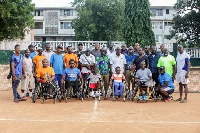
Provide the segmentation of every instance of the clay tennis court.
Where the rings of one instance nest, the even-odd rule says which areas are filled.
[[[53,101],[49,100],[42,104],[40,99],[33,103],[29,98],[26,102],[14,103],[13,100],[12,91],[0,91],[0,132],[27,132],[52,132],[83,133],[90,133],[94,132],[98,133],[105,132],[103,133],[112,132],[118,133],[147,132],[155,132],[153,133],[162,132],[180,132],[185,133],[200,132],[200,103],[199,101],[200,93],[189,93],[189,99],[187,103],[182,103],[170,101],[169,103],[149,101],[148,103],[138,103],[130,101],[123,102],[122,99],[119,99],[114,102],[110,99],[105,101],[103,100],[99,102],[91,98],[90,101],[86,101],[86,100],[82,102],[76,99],[69,99],[68,104],[63,101],[60,103],[53,104]],[[178,98],[179,94],[174,92],[174,99]]]

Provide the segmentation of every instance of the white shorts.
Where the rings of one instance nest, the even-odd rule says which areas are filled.
[[[178,83],[187,84],[189,83],[189,79],[187,78],[185,78],[185,76],[187,72],[188,71],[182,71],[181,73],[177,73],[177,79]]]
[[[33,76],[34,75],[30,75],[26,74],[26,78],[24,80],[23,76],[22,79],[21,86],[22,90],[27,90],[27,88],[30,89],[34,89],[35,87],[35,80]]]

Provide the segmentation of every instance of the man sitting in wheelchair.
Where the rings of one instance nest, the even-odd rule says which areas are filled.
[[[65,80],[65,87],[67,90],[70,86],[71,87],[73,88],[73,92],[71,93],[76,94],[77,94],[78,91],[79,93],[79,88],[80,82],[80,80],[82,84],[81,84],[83,87],[83,81],[81,73],[79,69],[74,66],[75,65],[75,61],[72,59],[70,59],[69,63],[70,67],[66,68],[63,73],[61,83],[61,89],[62,93],[64,91],[63,88],[63,84]]]
[[[148,92],[147,88],[149,87],[149,84],[152,79],[152,75],[151,71],[147,68],[145,68],[146,65],[144,61],[140,63],[141,67],[136,73],[135,77],[136,85],[136,89],[138,90],[139,94],[139,100],[143,100],[141,99],[147,100],[147,96]]]
[[[121,97],[120,96],[122,95],[124,87],[124,83],[123,82],[127,81],[125,80],[125,76],[121,73],[120,74],[120,70],[121,72],[120,67],[116,67],[115,70],[116,73],[114,75],[113,73],[110,81],[110,86],[112,86],[112,82],[113,84],[114,90],[115,96]],[[114,81],[114,84],[113,82]]]
[[[47,92],[50,96],[52,95],[53,87],[52,88],[50,84],[48,83],[53,81],[51,80],[54,80],[55,76],[55,74],[53,68],[48,66],[48,61],[47,59],[43,59],[42,61],[43,67],[38,70],[36,77],[37,77],[37,81],[42,83],[42,93],[45,94],[43,93],[47,94]],[[51,88],[50,90],[50,86]]]
[[[158,87],[156,88],[156,92],[160,94],[165,98],[165,102],[169,102],[171,100],[170,95],[171,94],[174,92],[175,87],[173,83],[172,78],[169,74],[165,72],[165,68],[166,67],[162,66],[160,68],[160,74],[158,79],[159,81]]]
[[[87,86],[89,87],[89,91],[88,89],[89,93],[91,89],[91,95],[89,95],[93,97],[97,96],[95,97],[99,96],[99,92],[100,84],[101,76],[98,72],[98,70],[95,66],[94,71],[94,73],[91,73],[87,79],[89,83]],[[96,91],[95,95],[94,92],[94,91]]]

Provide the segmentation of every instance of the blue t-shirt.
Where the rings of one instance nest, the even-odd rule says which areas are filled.
[[[66,77],[66,80],[70,79],[68,80],[72,81],[76,81],[77,77],[81,75],[81,73],[79,69],[77,68],[73,68],[73,69],[69,67],[70,68],[66,68],[63,73],[63,75],[67,76]]]
[[[164,85],[165,81],[169,81],[167,86],[172,88],[175,89],[175,87],[173,83],[172,78],[169,74],[165,72],[164,75],[161,75],[160,73],[159,77],[159,81],[161,85]]]
[[[130,70],[131,66],[133,63],[136,56],[137,55],[132,54],[134,55],[126,54],[125,53],[126,64],[127,62],[126,67],[126,69]]]
[[[53,67],[55,74],[63,74],[63,59],[64,59],[62,54],[58,55],[59,54],[53,54],[50,59],[50,63],[54,66]]]
[[[20,56],[18,56],[15,54],[14,53],[11,59],[11,63],[12,63],[16,64],[14,66],[15,70],[15,74],[17,74],[21,75],[22,73],[22,65],[23,59],[23,55],[20,54]]]
[[[38,54],[35,52],[31,52],[29,57],[32,59]]]

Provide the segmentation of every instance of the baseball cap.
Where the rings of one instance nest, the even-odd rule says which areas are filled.
[[[58,46],[57,44],[57,48],[59,48],[63,49],[62,45],[59,44]]]

